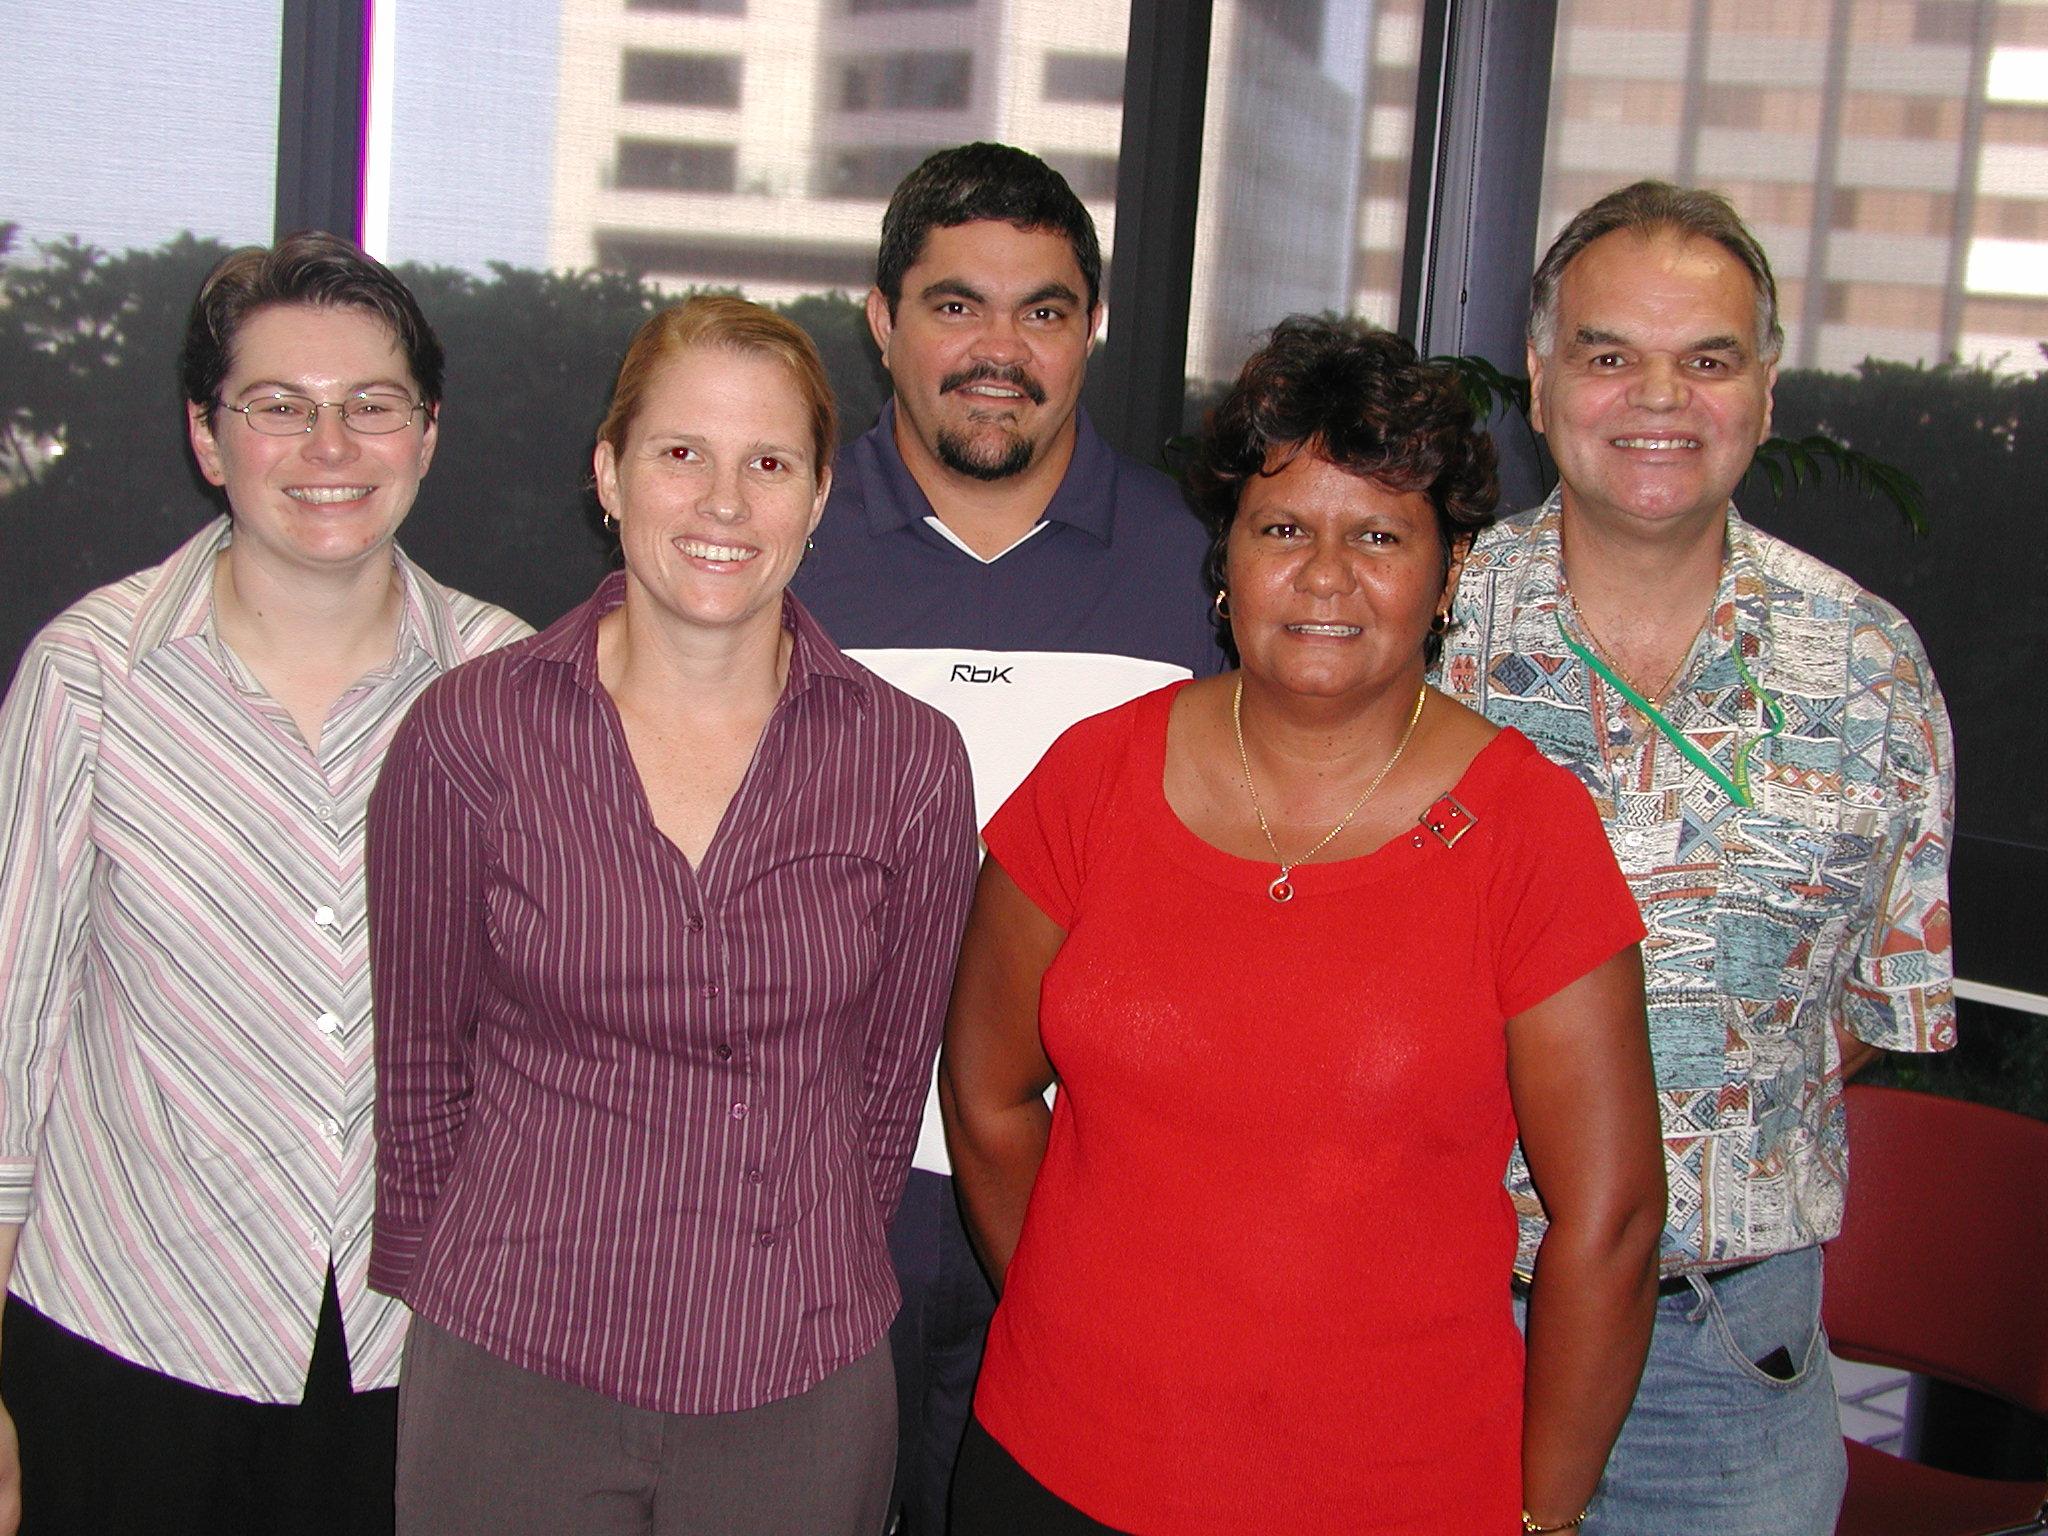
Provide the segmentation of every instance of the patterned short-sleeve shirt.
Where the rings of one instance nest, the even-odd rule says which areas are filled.
[[[1947,869],[1953,826],[1953,751],[1947,712],[1919,639],[1901,613],[1828,566],[1743,522],[1730,506],[1722,577],[1710,616],[1661,709],[1669,732],[1584,659],[1592,651],[1561,591],[1561,504],[1550,501],[1482,533],[1466,565],[1440,671],[1443,689],[1498,723],[1518,728],[1590,789],[1642,910],[1648,1015],[1663,1119],[1669,1192],[1664,1269],[1742,1261],[1823,1242],[1839,1230],[1846,1174],[1836,1024],[1877,1047],[1909,1051],[1946,1050],[1955,1040]],[[1518,1150],[1508,1176],[1522,1219],[1522,1262],[1532,1259],[1543,1216]]]

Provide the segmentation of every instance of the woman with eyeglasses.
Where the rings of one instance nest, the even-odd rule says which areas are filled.
[[[953,1535],[1099,1533],[1493,1536],[1577,1526],[1632,1394],[1647,1340],[1664,1188],[1637,947],[1643,928],[1587,793],[1516,732],[1499,730],[1426,684],[1463,551],[1495,500],[1493,455],[1455,378],[1391,335],[1351,324],[1296,319],[1279,326],[1207,425],[1193,485],[1215,533],[1209,573],[1241,666],[1082,722],[1061,739],[985,830],[988,853],[964,947],[939,1078],[957,1184],[971,1231],[1001,1292],[954,1488]],[[1535,1276],[1526,1370],[1510,1300],[1517,1220],[1502,1182],[1518,1129],[1552,1217]]]
[[[207,277],[191,313],[180,362],[191,451],[226,507],[160,564],[94,592],[56,618],[28,648],[0,714],[0,1281],[11,1280],[0,1363],[0,1532],[22,1515],[37,1534],[390,1533],[402,1306],[368,1289],[373,1051],[363,879],[365,808],[387,745],[413,701],[441,673],[528,632],[513,615],[437,585],[395,545],[435,449],[443,353],[414,298],[394,275],[344,239],[311,233],[231,254]]]
[[[700,296],[649,319],[629,346],[595,454],[597,496],[619,531],[624,567],[553,628],[430,689],[397,742],[372,807],[371,895],[380,1035],[376,1282],[415,1309],[401,1394],[399,1527],[422,1536],[698,1531],[879,1536],[894,1470],[896,1401],[886,1332],[899,1300],[884,1237],[907,1172],[971,883],[976,838],[966,754],[950,722],[844,658],[786,589],[826,502],[835,418],[822,366],[808,337],[786,319],[735,298]]]

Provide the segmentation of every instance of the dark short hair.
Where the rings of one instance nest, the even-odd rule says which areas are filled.
[[[894,315],[906,271],[915,264],[931,231],[983,220],[1003,221],[1025,231],[1051,231],[1066,237],[1087,287],[1088,307],[1092,313],[1100,301],[1102,269],[1100,245],[1091,216],[1062,175],[1038,157],[1008,145],[978,142],[934,152],[916,167],[897,187],[884,214],[875,283]]]
[[[1422,361],[1408,341],[1361,321],[1297,316],[1284,320],[1245,364],[1230,392],[1206,422],[1188,480],[1195,506],[1212,532],[1204,574],[1213,592],[1225,590],[1225,547],[1248,481],[1275,473],[1303,451],[1396,492],[1423,492],[1434,509],[1447,572],[1454,545],[1492,522],[1498,495],[1495,450],[1456,375],[1446,366]],[[1433,663],[1441,645],[1433,633],[1425,641],[1425,656]]]
[[[231,368],[235,342],[245,321],[261,310],[284,305],[355,309],[372,314],[389,326],[404,356],[421,398],[432,413],[442,397],[444,358],[442,348],[412,293],[390,270],[347,239],[320,230],[291,233],[272,247],[249,246],[230,253],[209,273],[192,305],[180,358],[180,377],[187,401],[205,408],[209,424],[220,403],[219,392]]]
[[[1727,199],[1718,193],[1646,179],[1612,191],[1574,216],[1554,240],[1537,267],[1532,280],[1528,342],[1538,357],[1549,356],[1555,343],[1559,285],[1566,269],[1590,244],[1609,234],[1626,231],[1646,238],[1661,233],[1714,242],[1734,256],[1751,278],[1756,294],[1755,344],[1758,360],[1768,363],[1777,359],[1784,346],[1775,283],[1767,257],[1759,243]]]

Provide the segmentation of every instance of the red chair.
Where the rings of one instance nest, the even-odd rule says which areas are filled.
[[[1978,1105],[1895,1089],[1855,1085],[1847,1090],[1850,1168],[1848,1205],[1842,1234],[1826,1246],[1823,1318],[1835,1353],[1849,1359],[1898,1368],[1969,1387],[2038,1414],[2048,1414],[2048,1124]],[[2009,1536],[2048,1532],[2048,1467],[2041,1482],[1997,1481],[1938,1470],[1849,1441],[1849,1486],[1836,1536]]]

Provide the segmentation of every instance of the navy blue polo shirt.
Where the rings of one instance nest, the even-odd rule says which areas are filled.
[[[961,730],[973,765],[978,819],[984,824],[1066,727],[1178,679],[1215,673],[1223,665],[1201,576],[1208,535],[1170,478],[1113,450],[1079,411],[1073,458],[1037,529],[986,563],[932,524],[933,509],[896,450],[892,401],[872,428],[838,453],[828,507],[792,588],[842,650],[896,686],[945,712]],[[947,1167],[935,1113],[928,1115],[915,1166],[943,1173]]]

